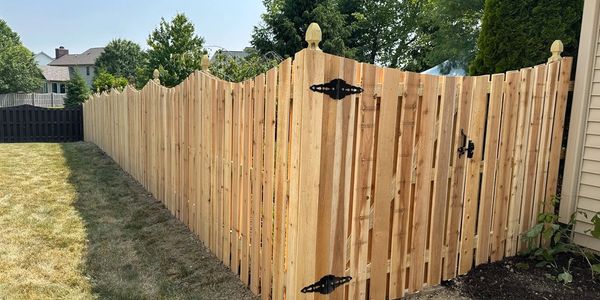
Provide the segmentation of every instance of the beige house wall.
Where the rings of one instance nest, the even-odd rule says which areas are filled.
[[[590,217],[600,210],[600,39],[600,0],[585,0],[582,25],[570,123],[568,144],[565,165],[562,195],[560,209],[560,218],[561,222],[567,223],[574,212],[578,211],[587,213],[587,217],[581,214],[577,214],[577,222],[575,228],[574,241],[579,244],[600,251],[600,240],[590,236],[584,232],[592,227]]]

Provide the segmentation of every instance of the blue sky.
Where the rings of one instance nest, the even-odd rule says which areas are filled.
[[[79,0],[0,0],[0,18],[6,21],[12,29],[19,34],[24,44],[33,52],[43,51],[53,57],[55,48],[62,45],[73,53],[80,53],[89,48],[104,46],[113,38],[122,38],[133,40],[146,49],[146,39],[151,31],[159,24],[161,16],[169,20],[178,12],[184,12],[195,25],[197,34],[205,38],[205,46],[220,46],[230,50],[240,50],[249,45],[253,26],[260,22],[260,16],[265,10],[261,0],[170,0],[166,1],[152,0],[105,0],[101,1]]]

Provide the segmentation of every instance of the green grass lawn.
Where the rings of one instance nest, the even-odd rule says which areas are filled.
[[[166,209],[94,145],[83,143],[63,144],[0,144],[0,299],[200,299],[250,299],[252,295],[233,274],[214,257],[185,226],[172,217]]]

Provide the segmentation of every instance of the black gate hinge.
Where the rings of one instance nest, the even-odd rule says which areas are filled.
[[[349,84],[344,80],[337,78],[339,79],[334,79],[327,83],[321,84],[312,85],[310,88],[311,91],[327,94],[332,98],[336,100],[340,100],[344,98],[349,95],[354,94],[362,93],[364,88],[354,86]]]
[[[462,146],[461,146],[457,149],[459,158],[466,153],[467,153],[467,158],[473,158],[473,152],[475,148],[475,147],[474,143],[470,140],[469,139],[467,143],[467,137],[462,129],[461,130],[462,142]]]
[[[322,277],[319,281],[315,282],[315,283],[303,288],[301,291],[303,293],[313,293],[328,294],[332,292],[339,286],[348,282],[352,280],[352,277],[348,276],[344,277],[337,277],[334,275],[327,275]]]

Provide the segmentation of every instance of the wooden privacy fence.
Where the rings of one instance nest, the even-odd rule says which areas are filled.
[[[39,107],[28,105],[19,105],[21,106],[4,107],[0,107],[0,142],[6,143],[19,142],[71,142],[83,140],[83,119],[81,107],[66,109],[52,109]]]
[[[196,72],[175,88],[165,88],[152,81],[139,92],[131,88],[93,96],[84,106],[85,139],[98,145],[131,174],[185,224],[255,293],[271,299],[321,298],[299,291],[327,274],[352,277],[351,282],[336,289],[329,297],[337,299],[396,298],[469,272],[474,266],[514,255],[526,245],[519,235],[532,226],[538,212],[554,210],[549,200],[556,193],[558,170],[572,58],[563,58],[550,63],[501,74],[459,77],[424,75],[366,64],[324,53],[316,49],[305,49],[266,73],[241,83],[224,82],[204,72]],[[349,95],[338,101],[309,87],[325,83],[338,78],[363,89],[362,93]]]

